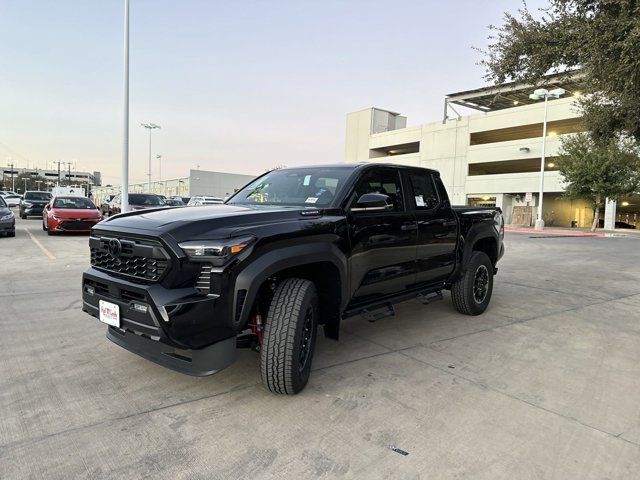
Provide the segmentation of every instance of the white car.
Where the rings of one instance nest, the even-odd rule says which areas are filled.
[[[222,198],[210,196],[193,196],[188,202],[187,206],[195,206],[210,205],[223,204],[224,202]]]
[[[18,207],[22,198],[20,195],[14,194],[9,194],[11,195],[2,196],[5,201],[8,207]]]
[[[19,195],[15,192],[11,191],[0,191],[0,196],[3,197],[9,196],[12,195]]]

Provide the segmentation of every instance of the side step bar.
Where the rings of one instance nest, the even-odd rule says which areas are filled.
[[[438,301],[443,300],[443,296],[441,291],[434,291],[436,292],[431,292],[427,294],[418,294],[416,298],[423,304],[427,305],[436,301]]]
[[[367,320],[372,323],[378,320],[386,317],[395,316],[395,312],[393,304],[389,303],[377,309],[372,311],[365,308],[360,313],[361,316]]]

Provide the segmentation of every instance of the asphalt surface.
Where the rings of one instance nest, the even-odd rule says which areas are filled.
[[[295,397],[274,396],[261,387],[257,353],[241,351],[237,362],[225,371],[207,378],[194,378],[169,371],[121,349],[105,339],[105,326],[81,311],[80,289],[81,273],[88,263],[87,236],[46,237],[38,219],[18,220],[16,237],[0,239],[0,479],[110,479],[167,478],[176,479],[309,478],[640,479],[640,238],[532,238],[526,234],[507,234],[507,254],[501,263],[490,308],[479,318],[458,315],[448,299],[426,307],[414,300],[397,307],[397,315],[372,324],[358,317],[344,322],[341,341],[321,340],[309,386]]]

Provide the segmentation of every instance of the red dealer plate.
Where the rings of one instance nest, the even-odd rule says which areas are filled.
[[[120,327],[120,317],[119,306],[116,304],[102,300],[99,300],[100,320],[101,321],[109,325],[116,327]]]

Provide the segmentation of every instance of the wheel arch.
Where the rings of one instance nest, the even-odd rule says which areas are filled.
[[[280,248],[261,254],[258,258],[239,273],[235,283],[232,313],[238,325],[246,325],[259,294],[271,278],[303,278],[314,282],[318,291],[321,322],[324,326],[326,336],[338,339],[340,318],[348,300],[347,259],[335,245],[316,242]]]

